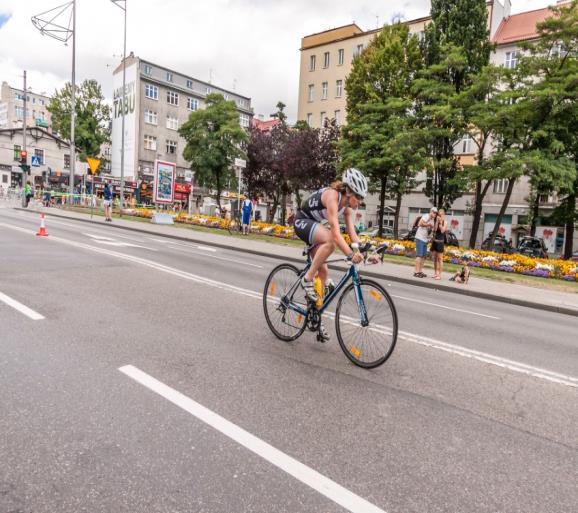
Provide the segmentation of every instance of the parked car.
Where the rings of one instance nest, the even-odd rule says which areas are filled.
[[[448,246],[453,246],[458,247],[459,243],[457,238],[453,232],[447,230],[446,234],[446,240],[445,244]],[[412,229],[400,236],[400,240],[411,241],[415,241],[415,235],[418,227]]]
[[[489,236],[482,242],[481,249],[488,251],[493,251],[499,253],[505,253],[509,254],[515,252],[515,250],[512,246],[508,239],[503,236],[498,234],[495,238],[492,246],[490,246],[490,242],[491,236]]]
[[[394,232],[392,228],[384,226],[383,229],[382,234],[382,238],[389,239],[394,238]],[[364,231],[359,234],[360,236],[377,237],[379,232],[379,228],[372,228],[372,229]]]
[[[544,242],[542,238],[535,237],[531,236],[524,236],[519,240],[517,250],[521,254],[527,256],[538,258],[548,258],[547,250]]]

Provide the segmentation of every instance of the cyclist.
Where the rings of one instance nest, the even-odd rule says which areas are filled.
[[[357,209],[361,201],[366,197],[368,190],[368,182],[364,175],[357,169],[351,168],[345,171],[341,181],[336,181],[328,187],[318,190],[303,202],[295,218],[294,225],[297,236],[306,243],[313,247],[312,254],[313,258],[311,266],[301,280],[301,284],[308,299],[313,302],[317,301],[318,297],[314,287],[314,278],[318,276],[324,289],[328,274],[328,267],[325,262],[337,247],[354,263],[360,263],[364,257],[357,251],[359,247],[359,239],[354,227],[353,211]],[[352,242],[351,248],[340,233],[338,215],[343,215],[347,231]],[[325,327],[321,323],[319,333],[323,340],[329,340],[329,335]],[[323,221],[327,221],[327,226],[323,225]]]

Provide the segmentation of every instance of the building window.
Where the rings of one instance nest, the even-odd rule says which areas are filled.
[[[166,72],[166,80],[170,82],[173,82],[173,73],[169,72]]]
[[[313,102],[314,100],[314,86],[315,85],[312,84],[308,85],[308,100],[309,102]]]
[[[341,125],[341,111],[339,110],[335,110],[334,113],[334,117],[335,121],[338,126]]]
[[[505,63],[505,67],[508,69],[512,69],[516,67],[519,61],[519,58],[520,54],[517,50],[512,52],[506,52]]]
[[[24,110],[23,106],[17,106],[19,105],[15,106],[15,115],[17,119],[23,119],[24,117]]]
[[[34,156],[38,157],[38,158],[40,165],[44,165],[44,155],[45,153],[43,149],[35,149],[34,152]]]
[[[21,155],[21,146],[15,144],[13,148],[14,155],[13,156],[15,161],[20,161]]]
[[[144,68],[144,73],[147,75],[151,75],[152,73],[152,67],[149,65],[145,65]]]
[[[313,115],[312,113],[308,113],[307,116],[307,123],[310,127],[312,125],[313,119]]]
[[[205,93],[207,94],[205,95],[211,94],[212,90],[211,87],[206,87]]]
[[[198,106],[199,106],[198,100],[194,98],[188,97],[187,100],[187,109],[191,111],[195,111],[198,110]]]
[[[246,103],[244,99],[239,99],[238,101],[238,105],[243,108],[246,107]]]
[[[343,80],[337,80],[336,83],[336,97],[338,97],[338,98],[342,97],[343,89]]]
[[[169,116],[167,116],[166,123],[166,128],[173,130],[178,130],[178,118]]]
[[[323,82],[322,85],[322,95],[321,99],[324,100],[328,99],[327,98],[328,92],[328,82]]]
[[[35,104],[36,103],[36,99],[34,96],[32,99],[32,103]]]
[[[309,71],[315,71],[316,63],[316,58],[315,54],[310,56]]]
[[[355,48],[353,53],[353,57],[355,58],[362,54],[363,48],[363,44],[358,44]]]
[[[4,174],[2,176],[2,182],[5,184],[9,183],[8,182],[8,175]]]
[[[250,123],[250,118],[248,114],[242,113],[240,115],[240,125],[243,127],[249,127]]]
[[[461,152],[464,154],[471,154],[472,152],[472,140],[471,135],[467,134],[462,138],[461,145]]]
[[[157,138],[154,136],[148,135],[144,135],[144,149],[156,151],[157,147]]]
[[[167,140],[166,143],[166,153],[169,154],[176,154],[177,146],[177,142],[173,140]]]
[[[43,106],[45,105],[45,101],[44,99],[40,99],[39,102],[39,104]]]
[[[187,88],[192,89],[193,89],[193,81],[189,79],[190,80],[187,80],[186,84]]]
[[[64,167],[65,169],[69,169],[70,167],[70,156],[69,154],[65,154],[64,157]]]
[[[178,106],[179,104],[179,94],[175,92],[171,91],[167,91],[167,102],[168,104]]]
[[[158,100],[158,87],[150,84],[145,84],[145,97],[156,100]]]
[[[324,68],[328,68],[330,65],[330,52],[325,52],[324,55]]]
[[[508,179],[495,179],[493,185],[493,192],[497,194],[505,194],[507,189],[508,183]]]
[[[145,123],[156,125],[158,124],[158,117],[157,112],[148,109],[144,111],[146,112],[144,117]]]
[[[325,121],[326,117],[326,112],[322,111],[320,114],[320,127],[323,128],[324,126]]]
[[[339,49],[338,52],[338,65],[343,65],[344,61],[344,49]]]

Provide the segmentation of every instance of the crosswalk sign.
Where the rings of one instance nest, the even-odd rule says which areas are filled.
[[[39,167],[41,164],[40,157],[37,155],[31,155],[31,165],[35,167]]]

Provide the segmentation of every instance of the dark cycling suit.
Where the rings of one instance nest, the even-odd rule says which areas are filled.
[[[322,188],[314,193],[302,203],[301,207],[298,211],[294,223],[295,232],[299,238],[308,244],[312,245],[315,231],[320,223],[327,220],[327,208],[322,203],[321,196],[328,188]],[[338,192],[338,204],[341,202],[342,194]],[[346,208],[344,207],[337,212],[340,216]]]

